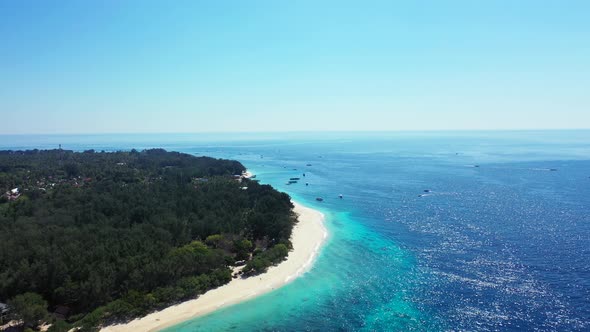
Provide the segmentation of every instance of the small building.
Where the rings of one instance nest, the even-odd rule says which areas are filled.
[[[70,308],[66,306],[58,305],[55,309],[53,313],[53,316],[57,319],[61,320],[65,320],[70,312]]]
[[[15,188],[11,190],[10,190],[5,193],[6,198],[10,201],[13,201],[19,198],[21,194],[19,190],[19,188]]]
[[[0,303],[0,325],[4,323],[7,319],[9,308],[8,310],[8,305],[4,303]]]

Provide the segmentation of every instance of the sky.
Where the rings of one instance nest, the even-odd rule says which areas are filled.
[[[590,1],[547,0],[347,1],[203,1],[61,0],[57,1],[1,0],[0,11],[0,134],[256,132],[300,131],[492,130],[590,128]]]

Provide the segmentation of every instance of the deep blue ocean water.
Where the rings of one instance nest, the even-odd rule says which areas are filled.
[[[157,147],[199,155],[237,159],[256,174],[258,179],[290,194],[293,198],[326,214],[330,236],[312,270],[283,288],[257,298],[178,325],[166,331],[520,331],[590,331],[590,131],[536,131],[532,132],[330,133],[256,134],[93,135],[1,136],[0,149],[52,148],[112,150]],[[285,185],[288,178],[305,176],[299,184]],[[325,199],[321,204],[314,199],[319,195]]]

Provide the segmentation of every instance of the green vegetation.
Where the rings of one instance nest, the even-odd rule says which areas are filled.
[[[11,309],[11,318],[17,320],[21,320],[25,326],[36,326],[42,320],[46,318],[48,314],[47,309],[47,303],[39,294],[28,292],[17,296],[12,299],[8,303]]]
[[[70,328],[69,322],[86,330],[93,330],[100,324],[129,319],[183,300],[189,299],[230,281],[232,277],[230,267],[237,261],[246,261],[245,275],[260,273],[285,258],[291,245],[289,240],[295,219],[289,196],[266,185],[238,177],[245,169],[239,162],[154,150],[106,153],[91,150],[80,153],[62,150],[0,151],[0,194],[5,193],[0,200],[0,301],[9,299],[14,311],[33,326],[57,306],[64,306],[71,310],[67,322],[56,322],[52,328],[56,332]]]
[[[288,254],[289,249],[284,243],[279,243],[268,250],[259,253],[254,256],[253,259],[248,262],[242,271],[248,275],[255,274],[259,274],[265,272],[271,266],[277,264],[281,262],[285,259]]]

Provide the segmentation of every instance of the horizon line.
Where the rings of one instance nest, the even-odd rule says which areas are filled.
[[[407,129],[385,130],[298,130],[276,131],[211,131],[189,132],[99,132],[73,133],[56,133],[52,132],[40,133],[0,133],[0,136],[73,136],[112,135],[196,135],[235,134],[292,134],[315,133],[406,133],[413,132],[417,133],[436,132],[528,132],[551,131],[583,131],[590,130],[590,126],[586,128],[536,128],[500,129]]]

